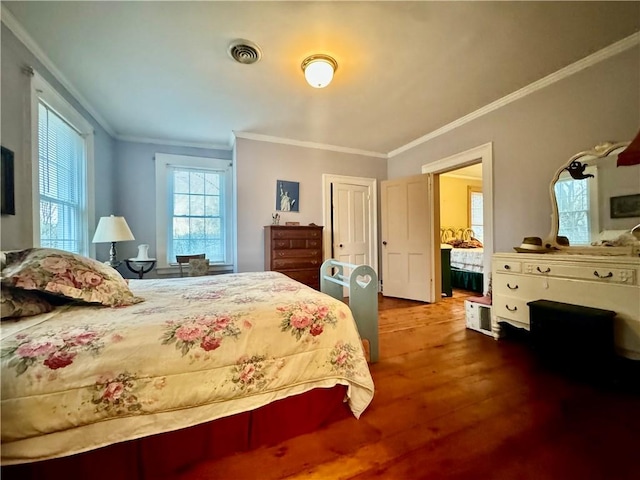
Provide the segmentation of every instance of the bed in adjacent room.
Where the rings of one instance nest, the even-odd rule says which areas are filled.
[[[372,399],[374,387],[355,322],[347,305],[274,271],[161,280],[131,280],[129,286],[115,271],[90,259],[45,249],[30,249],[3,270],[3,317],[6,297],[12,294],[11,308],[20,303],[20,296],[34,295],[38,302],[63,296],[77,300],[33,316],[2,320],[2,454],[3,478],[45,478],[57,470],[91,468],[113,455],[126,465],[121,473],[109,472],[110,478],[160,478],[197,461],[236,450],[232,444],[237,439],[239,451],[282,438],[288,425],[296,430],[316,428],[332,417],[344,415],[345,404],[355,418],[360,416]]]
[[[482,243],[474,237],[473,229],[467,228],[450,228],[441,228],[441,243],[452,247],[450,251],[450,260],[451,282],[452,287],[480,293],[483,293],[484,252]]]

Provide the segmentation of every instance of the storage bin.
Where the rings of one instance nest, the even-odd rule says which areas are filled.
[[[529,307],[531,344],[541,359],[554,368],[585,378],[600,378],[608,373],[615,358],[614,345],[613,320],[617,312],[546,300],[537,300],[526,303]]]
[[[465,302],[466,327],[473,330],[478,331],[487,335],[492,335],[491,326],[491,305],[478,303],[468,299]]]

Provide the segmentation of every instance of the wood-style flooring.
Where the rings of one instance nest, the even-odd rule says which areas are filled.
[[[277,445],[200,464],[184,474],[183,480],[208,479],[498,479],[619,480],[640,478],[640,394],[621,388],[599,386],[554,372],[540,364],[526,343],[514,337],[496,341],[491,337],[464,328],[464,299],[471,294],[457,290],[453,297],[433,305],[380,297],[380,361],[371,367],[376,389],[375,398],[360,419],[346,418],[311,434],[300,436]]]

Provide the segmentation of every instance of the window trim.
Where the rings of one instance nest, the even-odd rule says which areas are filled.
[[[85,158],[85,188],[84,196],[85,206],[82,221],[84,228],[81,228],[82,237],[80,241],[81,247],[81,254],[95,258],[95,246],[90,240],[90,229],[95,225],[94,140],[94,129],[91,123],[38,73],[34,71],[31,80],[31,145],[32,197],[32,228],[33,246],[40,247],[40,207],[39,172],[39,103],[42,102],[62,118],[84,138]]]
[[[232,271],[233,265],[235,248],[233,242],[235,227],[233,212],[233,183],[232,164],[231,160],[208,157],[199,157],[193,156],[155,153],[156,206],[156,243],[157,273],[162,274],[173,274],[179,271],[177,262],[168,262],[168,248],[167,244],[171,226],[168,221],[170,214],[169,182],[168,167],[172,166],[188,168],[225,170],[225,209],[224,213],[227,226],[225,233],[226,250],[224,262],[211,264],[210,271]]]

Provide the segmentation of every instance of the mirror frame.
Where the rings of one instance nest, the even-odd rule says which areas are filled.
[[[571,249],[598,248],[589,246],[572,247],[559,244],[557,240],[559,228],[559,218],[557,201],[555,195],[555,185],[563,171],[565,171],[572,162],[586,157],[590,160],[594,160],[621,153],[631,142],[627,141],[625,142],[606,142],[596,145],[593,149],[580,152],[572,156],[567,163],[558,170],[550,183],[549,190],[551,201],[552,210],[551,215],[551,231],[545,242],[546,248],[553,248],[559,251],[565,251],[569,252]]]

